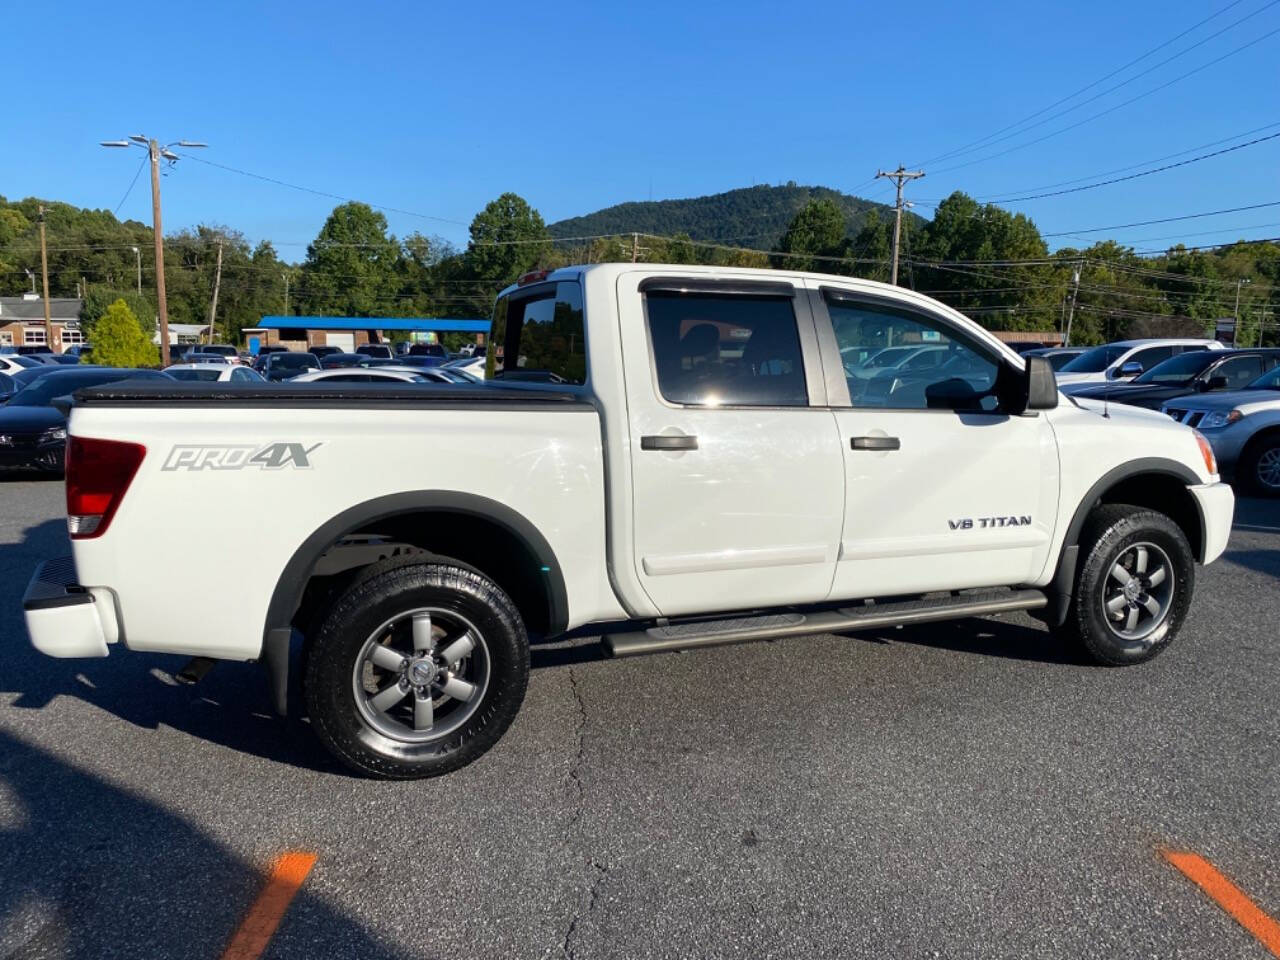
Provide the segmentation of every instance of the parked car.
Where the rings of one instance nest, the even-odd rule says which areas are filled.
[[[380,366],[364,368],[344,368],[314,371],[292,378],[291,383],[317,382],[332,383],[424,383],[428,381],[419,370],[405,367]]]
[[[174,379],[180,381],[205,382],[265,382],[265,378],[255,370],[236,364],[189,363],[173,365],[165,368],[164,372]]]
[[[148,380],[169,380],[160,371],[83,366],[72,369],[54,369],[34,379],[10,398],[0,410],[0,470],[27,470],[56,473],[62,472],[67,434],[67,416],[51,402],[81,389],[129,379]]]
[[[1088,397],[1159,410],[1166,402],[1185,395],[1217,391],[1240,390],[1280,362],[1280,349],[1255,349],[1251,350],[1197,350],[1180,354],[1168,359],[1128,382],[1093,384],[1075,389],[1071,395],[1077,397]]]
[[[313,354],[288,351],[269,354],[260,372],[266,380],[277,382],[291,379],[301,374],[321,369],[319,361]]]
[[[447,362],[443,367],[447,369],[462,373],[472,377],[478,381],[485,380],[486,355],[482,353],[475,356]]]
[[[21,345],[16,347],[16,351],[20,355],[30,356],[35,357],[52,356],[53,352],[47,345]]]
[[[17,382],[7,373],[0,372],[0,404],[6,403],[19,389]]]
[[[1161,410],[1180,423],[1194,427],[1206,437],[1219,461],[1222,472],[1245,491],[1268,497],[1280,497],[1280,367],[1276,367],[1241,390],[1186,396],[1168,402]]]
[[[322,369],[331,369],[372,365],[376,362],[373,358],[363,354],[349,353],[333,353],[319,359]]]
[[[210,344],[199,347],[199,352],[203,354],[212,354],[222,357],[223,361],[232,364],[238,364],[241,362],[238,349],[232,345],[222,344]]]
[[[1041,347],[1024,351],[1023,356],[1041,356],[1047,359],[1055,372],[1061,370],[1064,365],[1085,352],[1087,348],[1083,347]]]
[[[173,363],[185,362],[186,357],[192,353],[202,350],[202,345],[190,343],[171,343],[169,349],[170,361]]]
[[[76,365],[80,363],[80,356],[76,354],[61,353],[63,354],[56,354],[42,355],[45,362],[58,365]]]
[[[358,346],[354,352],[381,359],[395,359],[390,345],[378,343],[366,343]]]
[[[315,356],[318,360],[322,360],[328,356],[344,353],[343,348],[333,345],[314,345],[308,348],[308,352]]]
[[[1132,379],[1171,357],[1188,351],[1224,349],[1223,344],[1215,340],[1199,338],[1164,338],[1119,341],[1092,348],[1064,365],[1056,375],[1060,389],[1069,394],[1078,386],[1088,383],[1096,383],[1120,379]]]
[[[266,663],[277,710],[286,710],[291,649],[302,644],[309,725],[338,760],[370,777],[411,778],[452,772],[491,749],[519,711],[528,678],[530,633],[549,638],[598,623],[614,656],[1030,610],[1083,654],[1111,666],[1143,663],[1166,649],[1189,618],[1196,564],[1218,559],[1230,533],[1234,501],[1202,437],[1167,418],[1116,404],[1104,418],[1094,400],[1062,404],[1047,360],[1021,357],[955,309],[893,286],[844,277],[753,269],[621,263],[562,268],[501,292],[492,331],[505,356],[486,385],[359,390],[358,405],[324,391],[266,384],[231,403],[194,385],[105,387],[80,394],[72,410],[67,491],[74,564],[55,561],[36,570],[23,606],[35,648],[55,656],[101,656],[127,649]],[[929,341],[947,350],[936,377],[873,403],[852,394],[838,358],[841,341],[864,344]],[[192,579],[189,538],[155,536],[191,505],[196,480],[201,514],[218,518],[220,545],[201,552],[201,577]],[[202,604],[208,582],[237,584],[235,604]],[[701,696],[758,696],[715,685]],[[262,541],[262,504],[270,510],[270,542]],[[836,701],[811,703],[809,712],[844,708]]]
[[[407,351],[407,356],[437,357],[443,362],[448,359],[447,353],[442,345],[437,343],[415,343],[410,345]]]
[[[12,374],[25,369],[35,368],[44,365],[34,358],[13,353],[0,355],[0,372]]]
[[[396,357],[393,363],[410,366],[423,369],[441,366],[448,361],[444,356],[433,354],[412,354]]]
[[[63,356],[73,356],[81,360],[92,351],[92,345],[87,344],[76,344],[64,349]]]
[[[223,355],[214,353],[208,353],[201,351],[194,351],[189,353],[183,358],[182,362],[186,364],[199,364],[232,365]]]

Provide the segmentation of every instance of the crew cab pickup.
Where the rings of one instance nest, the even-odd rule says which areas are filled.
[[[1167,648],[1189,611],[1196,568],[1225,550],[1234,504],[1206,442],[1192,429],[1156,412],[1063,399],[1044,358],[1024,359],[958,312],[912,291],[856,279],[795,272],[609,263],[536,273],[497,298],[483,385],[147,384],[109,386],[77,393],[70,414],[66,497],[74,556],[38,569],[23,604],[32,643],[50,656],[106,656],[113,648],[267,663],[277,710],[287,710],[291,662],[314,730],[339,760],[368,775],[405,778],[443,774],[484,754],[511,723],[525,694],[530,643],[577,630],[622,656],[817,632],[842,632],[1020,610],[1034,614],[1104,665],[1139,664]],[[170,518],[191,502],[217,513],[233,534],[203,544],[195,557]],[[194,570],[235,599],[191,615]],[[904,363],[879,363],[884,349],[919,348]]]

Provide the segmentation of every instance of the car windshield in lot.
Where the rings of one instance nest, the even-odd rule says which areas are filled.
[[[1100,372],[1106,369],[1128,350],[1128,346],[1104,345],[1092,349],[1071,360],[1061,368],[1061,372],[1068,373],[1089,373]]]
[[[55,398],[68,395],[77,390],[131,378],[168,378],[163,374],[153,371],[135,370],[102,369],[94,371],[75,371],[55,372],[39,378],[17,394],[9,402],[9,406],[47,406]]]
[[[218,381],[222,374],[222,370],[212,366],[207,369],[173,369],[166,371],[169,376],[182,381]]]
[[[1150,384],[1170,386],[1176,386],[1188,383],[1218,359],[1212,351],[1198,350],[1172,357],[1156,365],[1131,382],[1138,384]]]
[[[1277,367],[1268,373],[1248,384],[1244,389],[1257,390],[1280,390],[1280,367]]]

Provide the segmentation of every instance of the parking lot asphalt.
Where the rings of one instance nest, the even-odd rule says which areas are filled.
[[[0,957],[222,957],[280,854],[295,850],[316,857],[262,956],[291,957],[1269,957],[1268,949],[1163,858],[1163,850],[1196,852],[1273,918],[1280,914],[1280,504],[1241,500],[1227,558],[1201,571],[1191,617],[1175,646],[1151,664],[1121,670],[1087,666],[1023,616],[842,636],[819,636],[622,661],[603,660],[589,639],[537,649],[526,705],[503,741],[478,763],[439,780],[395,784],[356,779],[332,764],[301,721],[272,719],[263,674],[252,664],[220,664],[195,688],[173,684],[178,658],[113,653],[107,660],[55,661],[34,653],[23,630],[19,598],[37,561],[67,552],[59,482],[0,482]],[[191,617],[205,604],[235,603],[236,583],[203,581],[198,532],[176,517],[177,535],[190,536]]]

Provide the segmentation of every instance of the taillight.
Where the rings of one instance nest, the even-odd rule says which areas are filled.
[[[111,520],[146,454],[145,447],[135,443],[72,436],[68,442],[65,464],[66,494],[69,533],[72,539],[86,539],[99,536],[106,532]]]

